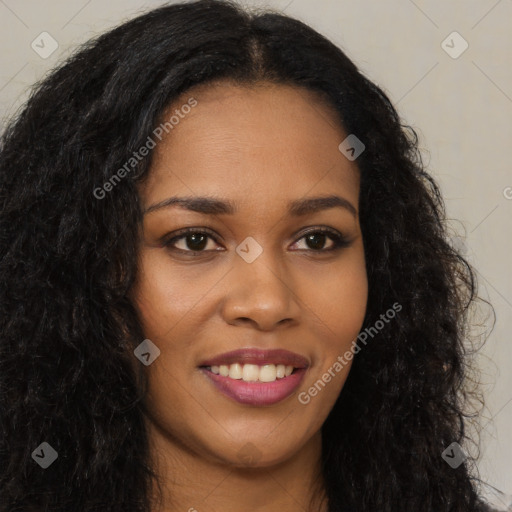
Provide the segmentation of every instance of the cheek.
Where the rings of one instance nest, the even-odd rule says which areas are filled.
[[[204,292],[209,287],[203,276],[188,269],[181,272],[176,270],[166,257],[160,252],[147,250],[142,252],[140,261],[138,278],[133,290],[133,296],[140,314],[146,336],[162,337],[181,319],[191,312]]]
[[[324,324],[325,331],[321,338],[326,340],[322,350],[329,354],[342,349],[349,344],[358,334],[363,322],[366,310],[368,294],[368,284],[363,249],[358,247],[343,259],[327,273],[317,273],[310,276],[305,284],[309,291],[305,295],[307,304],[315,314],[318,322]]]
[[[339,395],[348,376],[353,360],[353,352],[357,337],[362,327],[366,310],[368,294],[368,284],[364,258],[361,251],[357,251],[352,258],[348,258],[328,278],[317,275],[315,280],[316,284],[309,288],[315,292],[308,294],[308,308],[313,311],[317,360],[304,387],[304,392],[298,399],[304,405],[312,403],[320,418],[326,416],[330,411]]]

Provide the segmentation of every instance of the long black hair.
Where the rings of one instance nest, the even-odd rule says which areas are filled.
[[[363,329],[373,327],[394,302],[403,308],[379,333],[378,340],[357,353],[344,388],[322,428],[323,477],[331,511],[431,512],[475,510],[478,480],[472,474],[472,457],[453,469],[441,455],[450,444],[470,440],[465,430],[468,400],[479,396],[476,389],[469,389],[468,313],[477,298],[475,274],[466,260],[448,243],[443,201],[435,181],[423,168],[415,131],[404,125],[384,92],[365,77],[341,50],[301,21],[273,12],[251,13],[228,1],[202,0],[156,8],[90,41],[35,87],[26,105],[2,134],[0,160],[0,512],[31,511],[149,511],[149,493],[156,476],[148,461],[149,452],[142,405],[147,384],[143,365],[133,365],[133,350],[145,338],[129,296],[136,274],[142,208],[136,186],[150,170],[151,154],[141,160],[103,197],[97,192],[149,139],[169,103],[195,85],[224,79],[248,85],[263,81],[293,85],[319,92],[329,103],[347,133],[355,134],[366,146],[356,162],[361,173],[360,214],[369,284],[369,297]],[[35,462],[34,451],[47,442],[59,456],[46,471]]]

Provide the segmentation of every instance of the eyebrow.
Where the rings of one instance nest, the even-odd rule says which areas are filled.
[[[237,207],[233,202],[214,197],[170,197],[149,207],[144,211],[144,215],[160,209],[172,207],[177,207],[207,215],[216,215],[223,214],[232,215],[236,213]],[[296,200],[289,202],[287,208],[290,216],[297,217],[333,208],[341,208],[347,210],[356,218],[358,214],[356,208],[345,198],[335,195],[314,197]]]

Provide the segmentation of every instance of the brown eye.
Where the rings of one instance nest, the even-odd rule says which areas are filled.
[[[318,250],[322,250],[324,247],[327,238],[328,238],[326,234],[324,233],[316,233],[314,234],[310,234],[305,237],[306,243],[313,249]]]
[[[184,253],[207,253],[215,250],[216,238],[213,233],[195,228],[189,228],[179,232],[171,238],[164,242],[164,246],[174,251]],[[349,240],[334,230],[323,228],[310,231],[298,239],[297,243],[301,240],[305,240],[306,246],[304,249],[298,249],[318,253],[325,253],[337,250],[350,245],[350,240]],[[331,239],[331,243],[329,247],[325,248],[327,239]],[[212,240],[214,243],[208,250],[208,240]],[[181,247],[176,245],[181,242]]]
[[[329,229],[324,228],[311,231],[303,236],[299,240],[304,239],[308,248],[314,252],[327,252],[336,250],[350,245],[350,241],[338,233]],[[327,239],[331,239],[332,242],[329,248],[324,248]]]
[[[183,237],[188,248],[194,251],[200,251],[204,249],[207,245],[207,240],[210,236],[202,234],[196,233],[194,234],[190,234]]]
[[[165,246],[184,252],[206,252],[205,250],[208,244],[208,239],[215,240],[208,232],[195,230],[188,230],[190,231],[185,231],[180,235],[176,236],[165,242]],[[176,247],[176,243],[183,240],[182,247]]]

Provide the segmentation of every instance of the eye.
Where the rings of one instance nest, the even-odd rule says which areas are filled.
[[[173,236],[162,244],[172,250],[184,253],[193,253],[210,252],[213,250],[220,250],[214,248],[214,243],[208,250],[208,243],[210,239],[217,243],[216,237],[211,231],[204,228],[188,228],[178,232]],[[300,240],[304,240],[308,247],[298,250],[303,250],[321,253],[334,251],[350,245],[350,241],[338,232],[334,230],[326,228],[316,228],[306,233],[295,242],[296,245]],[[327,239],[331,239],[331,243],[329,248],[324,248]],[[181,242],[181,247],[176,246]]]
[[[205,249],[208,245],[208,239],[216,241],[215,236],[208,230],[193,228],[189,228],[180,231],[177,235],[173,237],[164,243],[164,246],[174,249],[180,252],[190,252],[188,253],[207,252]],[[182,242],[182,247],[175,247],[177,242]]]
[[[304,239],[306,244],[311,248],[304,249],[322,253],[327,252],[334,251],[350,245],[350,241],[345,237],[336,231],[328,228],[317,228],[308,232],[301,237],[299,241]],[[327,238],[332,240],[331,246],[327,249],[323,248]]]

